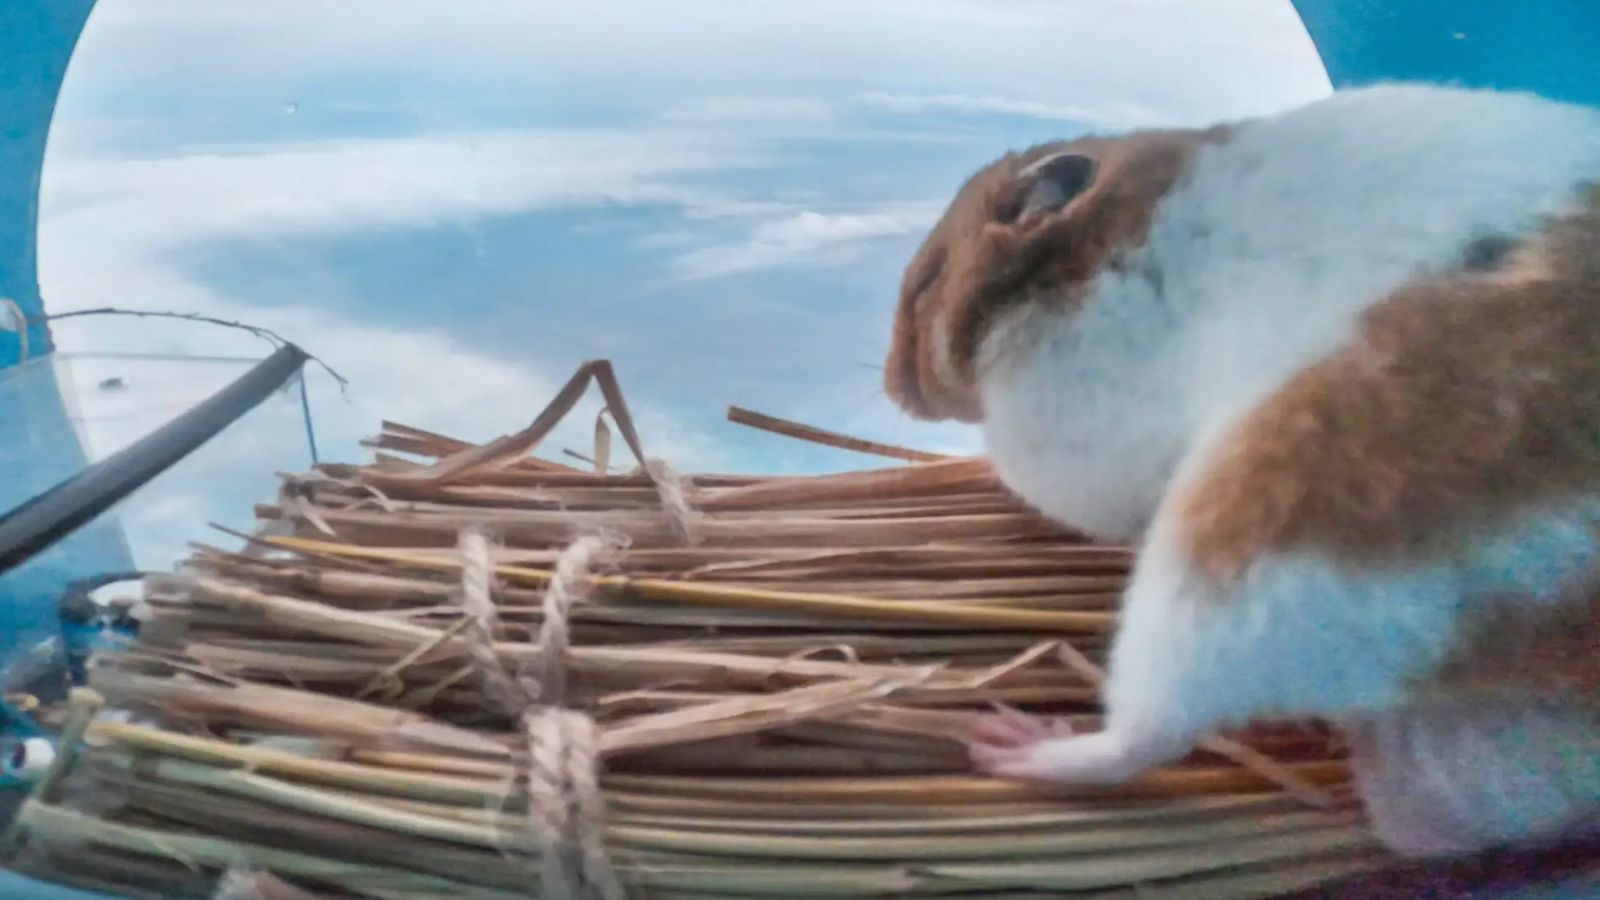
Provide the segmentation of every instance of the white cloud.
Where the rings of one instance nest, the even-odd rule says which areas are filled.
[[[416,128],[455,128],[518,108],[676,110],[678,115],[825,117],[830,113],[816,103],[867,95],[995,100],[1052,117],[1066,110],[1185,123],[1253,115],[1292,105],[1329,90],[1325,74],[1288,0],[809,0],[803,3],[751,3],[746,0],[595,0],[585,3],[478,0],[100,0],[78,52],[64,105],[111,117],[170,91],[186,92],[212,116],[286,137],[299,132],[284,104],[294,102],[302,114],[355,106],[404,112]],[[98,137],[87,128],[60,136],[69,145]],[[783,100],[715,101],[731,90],[742,97]]]
[[[788,125],[837,126],[839,121],[839,107],[820,98],[794,97],[715,96],[691,98],[668,106],[659,114],[663,121],[699,125],[736,123],[742,126],[763,121]]]
[[[850,261],[864,244],[882,238],[904,235],[928,229],[942,211],[942,205],[903,203],[868,212],[823,213],[810,210],[758,223],[744,242],[702,248],[684,254],[677,261],[678,273],[689,279],[717,277],[785,265],[826,263],[836,265]]]
[[[170,261],[174,251],[221,239],[255,240],[395,225],[425,225],[548,206],[602,201],[677,203],[715,212],[718,199],[672,186],[670,175],[739,165],[749,158],[732,149],[710,150],[663,136],[506,134],[284,148],[228,156],[52,163],[46,173],[40,244],[41,286],[52,313],[107,306],[193,313],[270,328],[320,356],[352,381],[348,399],[313,367],[310,384],[323,458],[350,460],[367,456],[356,444],[386,418],[473,440],[485,440],[525,425],[570,374],[485,355],[452,339],[445,328],[413,332],[336,316],[306,302],[261,309],[199,283]],[[178,357],[263,357],[269,349],[251,334],[194,323],[85,317],[56,324],[56,342],[69,359],[75,406],[93,456],[114,452],[241,374],[247,365],[145,361],[107,354],[162,353]],[[270,401],[125,506],[121,512],[141,563],[165,565],[211,520],[245,528],[254,502],[271,501],[276,470],[304,470],[307,450],[298,401]],[[717,468],[717,447],[656,411],[638,410],[651,449],[694,469]],[[551,448],[587,446],[598,402],[590,400],[552,440]],[[96,386],[110,376],[123,379],[123,390],[101,390]]]
[[[690,173],[724,172],[756,164],[758,158],[749,149],[669,131],[507,131],[393,140],[338,140],[253,148],[233,148],[231,152],[152,159],[62,160],[52,155],[45,190],[51,229],[69,229],[74,238],[145,253],[169,244],[198,240],[261,240],[288,234],[331,234],[397,224],[424,226],[538,208],[616,203],[684,206],[702,215],[739,213],[741,204],[707,189],[689,191],[674,185],[670,177]]]
[[[764,223],[755,230],[754,238],[759,241],[787,245],[799,248],[811,248],[838,241],[851,241],[904,233],[913,228],[930,224],[932,217],[925,211],[919,215],[897,215],[884,212],[828,215],[807,211],[786,219]]]
[[[855,102],[870,108],[897,113],[935,113],[972,114],[989,113],[1067,122],[1091,128],[1134,128],[1159,126],[1167,122],[1169,117],[1145,105],[1110,100],[1097,105],[1049,103],[996,96],[976,96],[964,94],[922,95],[889,94],[880,92],[861,95]]]

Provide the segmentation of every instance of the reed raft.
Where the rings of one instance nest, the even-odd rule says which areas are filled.
[[[1113,790],[1023,784],[971,775],[961,741],[973,717],[999,705],[1071,716],[1094,729],[1099,670],[1131,559],[1129,548],[1097,545],[1039,518],[1003,490],[984,461],[884,447],[734,409],[732,419],[781,434],[898,458],[904,463],[814,478],[677,473],[645,453],[608,364],[587,364],[528,429],[479,446],[385,422],[371,465],[329,465],[284,477],[278,502],[257,508],[264,527],[236,552],[199,544],[177,575],[150,579],[140,639],[99,657],[65,718],[66,749],[23,807],[8,837],[11,866],[42,878],[137,897],[376,898],[621,898],[1122,897],[1234,900],[1270,897],[1383,864],[1357,810],[1341,799],[1346,772],[1330,734],[1314,728],[1262,728],[1211,740],[1190,759]],[[592,453],[568,463],[532,455],[595,379],[606,399]],[[635,458],[631,472],[611,472],[613,430]]]

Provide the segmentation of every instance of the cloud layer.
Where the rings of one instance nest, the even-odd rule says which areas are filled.
[[[970,430],[909,424],[883,401],[877,379],[900,265],[969,170],[1009,147],[1086,130],[1202,122],[1272,111],[1327,91],[1326,80],[1288,4],[1255,0],[821,0],[785,4],[722,0],[601,0],[588,4],[486,0],[101,0],[75,57],[54,127],[41,209],[41,280],[50,312],[109,306],[189,312],[273,328],[324,358],[353,382],[348,399],[314,371],[309,382],[323,457],[361,458],[356,442],[386,418],[479,440],[523,426],[584,356],[617,358],[652,448],[690,470],[752,467],[798,472],[869,462],[734,430],[718,422],[723,403],[741,403],[884,439],[965,452],[978,446]],[[77,386],[73,401],[95,455],[110,453],[237,375],[246,363],[131,360],[124,354],[259,358],[267,348],[247,334],[189,323],[80,319],[57,326]],[[246,526],[252,502],[270,499],[276,470],[305,468],[307,455],[297,396],[271,402],[122,510],[143,563],[165,565],[211,520]],[[592,403],[551,446],[580,446],[587,440]]]
[[[660,187],[650,179],[690,171],[718,171],[741,164],[738,156],[659,139],[645,155],[635,141],[595,135],[490,133],[398,141],[330,142],[235,155],[81,162],[51,170],[41,231],[41,279],[51,313],[104,306],[178,311],[265,327],[310,348],[351,381],[348,397],[315,368],[309,374],[321,450],[339,460],[359,457],[358,442],[387,418],[481,441],[521,426],[552,396],[566,374],[484,354],[451,337],[450,329],[405,330],[328,313],[311,296],[271,308],[253,306],[193,277],[176,260],[179,251],[198,244],[223,241],[264,242],[295,236],[466,221],[530,208],[603,203],[676,203],[715,214],[716,199]],[[270,350],[251,334],[196,323],[84,318],[59,322],[55,331],[78,390],[74,400],[92,455],[111,454],[242,373],[245,364],[180,363],[183,357],[259,358]],[[275,471],[304,469],[307,450],[298,402],[271,402],[136,499],[124,511],[136,551],[159,556],[181,536],[215,520],[238,527],[248,521],[250,500],[270,500]],[[715,448],[681,433],[667,417],[652,421],[655,449],[700,466],[716,466]],[[597,405],[590,403],[556,439],[579,447]],[[128,359],[142,352],[174,357],[166,361]],[[97,388],[108,377],[123,380],[119,391]],[[205,490],[209,483],[230,485],[227,491]]]

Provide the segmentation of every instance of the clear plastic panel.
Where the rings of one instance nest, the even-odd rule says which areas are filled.
[[[119,526],[135,569],[168,571],[187,554],[187,543],[195,540],[235,545],[238,540],[209,527],[213,523],[240,533],[252,529],[254,503],[271,501],[277,493],[276,471],[301,471],[310,465],[310,452],[297,380],[272,396],[173,467],[166,470],[105,515]],[[131,354],[63,354],[58,364],[64,389],[71,390],[66,407],[90,461],[104,459],[156,430],[241,377],[271,351],[263,342],[254,357],[191,357]]]
[[[237,539],[207,528],[213,522],[241,532],[252,528],[254,502],[271,501],[277,491],[274,471],[303,469],[310,463],[298,383],[246,414],[218,436],[87,525],[22,566],[0,577],[6,662],[16,663],[41,641],[57,635],[56,603],[65,584],[76,579],[129,570],[169,570],[186,554],[188,541],[207,540],[235,546]],[[3,505],[8,511],[156,430],[246,372],[259,359],[77,354],[59,354],[0,372],[0,407],[16,425],[0,433],[0,465],[5,471]]]

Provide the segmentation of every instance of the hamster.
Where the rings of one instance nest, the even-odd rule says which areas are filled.
[[[1374,834],[1400,855],[1441,856],[1559,841],[1600,827],[1600,110],[1514,93],[1396,84],[1344,91],[1277,115],[1192,130],[1155,130],[1053,143],[1006,155],[966,182],[906,269],[883,378],[888,396],[910,417],[981,424],[989,457],[1003,483],[1044,514],[1073,527],[1140,546],[1108,662],[1103,730],[1075,735],[1058,722],[1004,716],[984,720],[970,738],[974,765],[994,776],[1106,784],[1185,758],[1204,735],[1257,720],[1323,719],[1342,727]]]

